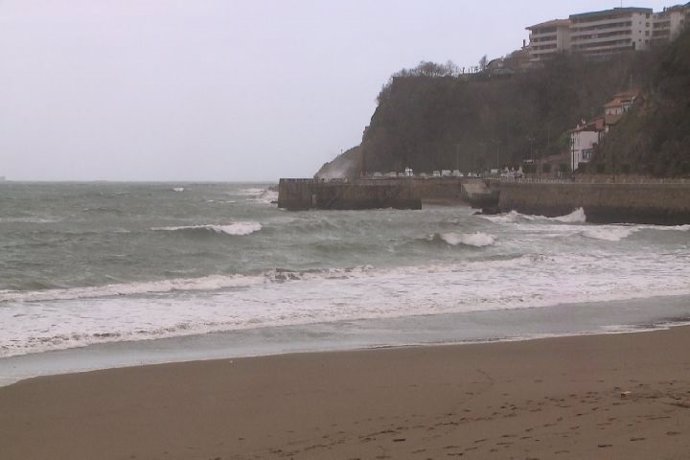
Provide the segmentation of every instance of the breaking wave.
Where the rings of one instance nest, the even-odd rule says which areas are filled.
[[[154,231],[208,231],[225,234],[233,236],[245,236],[259,231],[263,228],[260,223],[251,221],[249,222],[237,222],[223,225],[213,224],[186,226],[156,227],[150,229]]]
[[[586,216],[583,208],[579,208],[574,211],[568,215],[550,218],[550,220],[554,220],[559,222],[568,223],[586,223]]]
[[[497,215],[483,215],[482,217],[495,223],[507,223],[530,222],[538,220],[553,221],[564,223],[586,223],[586,215],[583,208],[579,208],[571,213],[563,216],[551,217],[547,217],[539,215],[534,215],[522,214],[514,210],[509,212],[509,213]]]
[[[586,237],[592,239],[615,242],[623,240],[639,230],[639,227],[619,227],[605,226],[603,227],[595,227],[584,230],[581,234]]]
[[[496,239],[495,236],[480,232],[469,234],[459,234],[451,232],[449,233],[443,233],[438,235],[441,240],[452,246],[463,245],[477,247],[479,248],[489,246],[494,244]]]

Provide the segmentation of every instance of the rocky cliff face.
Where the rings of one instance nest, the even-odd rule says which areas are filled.
[[[319,170],[314,177],[318,179],[326,179],[351,178],[358,177],[362,169],[362,156],[360,146],[349,149],[330,162],[325,163]]]
[[[687,80],[659,75],[687,75],[687,61],[690,51],[680,47],[660,65],[661,51],[623,54],[604,62],[591,62],[577,56],[560,56],[541,68],[508,76],[492,77],[489,73],[472,76],[432,75],[411,71],[402,72],[391,78],[379,95],[378,105],[364,134],[361,145],[345,153],[326,165],[316,175],[320,177],[348,176],[355,177],[363,171],[367,173],[398,171],[410,166],[416,173],[447,169],[468,172],[506,166],[516,166],[526,159],[543,157],[569,151],[568,131],[583,119],[590,119],[602,113],[604,104],[614,94],[629,87],[656,88],[664,94],[688,93]],[[682,141],[668,151],[674,156],[685,145]],[[673,124],[678,116],[673,111],[663,123]],[[678,110],[687,106],[686,99],[680,99]],[[663,133],[651,148],[663,144]],[[670,98],[661,98],[657,104],[666,105]],[[650,137],[657,128],[650,126]]]
[[[690,176],[690,27],[662,53],[658,62],[652,69],[653,77],[643,91],[643,97],[604,140],[594,159],[595,168],[609,172],[627,172],[663,176]]]

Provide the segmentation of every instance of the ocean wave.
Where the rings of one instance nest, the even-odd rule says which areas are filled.
[[[639,228],[641,230],[650,230],[669,231],[673,231],[686,232],[690,231],[690,224],[683,225],[668,226],[658,225],[640,225]]]
[[[460,234],[451,232],[449,233],[443,233],[438,235],[441,240],[452,246],[463,245],[477,247],[479,248],[494,245],[496,238],[496,236],[480,232],[469,234]]]
[[[254,275],[212,275],[196,278],[178,278],[148,282],[120,283],[89,287],[60,288],[42,289],[46,285],[36,284],[33,291],[21,290],[0,290],[0,303],[17,302],[35,302],[58,301],[158,294],[175,292],[214,291],[233,288],[239,289],[267,283],[279,283],[289,281],[312,280],[316,279],[333,280],[357,277],[365,277],[373,270],[372,266],[364,265],[355,267],[319,269],[300,271],[278,268]]]
[[[586,223],[586,215],[583,208],[579,208],[571,213],[563,216],[552,217],[548,217],[540,215],[535,215],[523,214],[513,210],[505,214],[493,215],[481,215],[485,219],[497,223],[509,223],[532,222],[539,220],[576,224],[575,223]]]
[[[252,187],[250,188],[242,189],[235,193],[238,195],[247,197],[247,201],[251,201],[266,204],[271,204],[275,203],[278,199],[278,193],[276,189],[270,188],[264,188]]]
[[[245,222],[237,222],[229,224],[209,224],[186,226],[154,227],[150,230],[157,231],[208,231],[225,234],[233,236],[245,236],[259,231],[263,228],[260,223],[251,221]]]
[[[184,192],[185,190],[185,188],[183,187],[174,187],[172,190],[172,191],[177,192]]]
[[[219,275],[200,278],[32,292],[0,292],[0,299],[14,302],[0,308],[0,356],[5,356],[124,340],[142,340],[231,330],[364,319],[544,307],[568,303],[609,301],[668,295],[689,295],[690,291],[687,281],[690,271],[687,259],[671,254],[639,255],[611,257],[604,253],[580,254],[579,253],[527,254],[510,259],[488,260],[466,260],[456,263],[385,267],[362,266],[349,268],[296,271],[279,268],[255,275]],[[180,290],[201,291],[222,289],[226,287],[237,288],[192,295],[136,295]],[[53,303],[48,301],[60,299],[65,302]],[[99,298],[84,302],[83,298]]]
[[[623,240],[641,229],[638,227],[624,227],[604,226],[602,227],[592,227],[581,232],[582,235],[588,238],[592,239],[615,242]]]
[[[265,282],[266,278],[262,276],[230,275],[213,275],[199,278],[182,278],[147,282],[110,284],[101,286],[38,290],[30,291],[0,290],[0,303],[13,302],[38,302],[85,299],[105,298],[109,297],[154,294],[158,294],[179,291],[209,291],[232,288],[242,288]]]
[[[56,223],[61,221],[63,219],[52,218],[28,217],[0,217],[0,223],[26,223],[41,224]]]
[[[566,215],[557,217],[550,218],[548,219],[552,220],[565,223],[586,223],[586,216],[583,208],[580,207],[571,213]]]
[[[497,223],[516,223],[522,221],[527,221],[534,220],[535,216],[525,215],[513,210],[505,214],[489,215],[479,215],[483,218],[492,222]]]
[[[235,193],[239,194],[237,195],[248,196],[253,196],[255,197],[261,195],[264,191],[268,190],[265,188],[252,187],[248,188],[242,189]]]

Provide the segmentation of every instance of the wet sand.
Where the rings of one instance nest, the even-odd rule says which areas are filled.
[[[549,339],[521,342],[322,353],[156,365],[31,379],[0,389],[0,459],[230,459],[263,458],[326,459],[444,459],[448,458],[547,459],[685,459],[690,451],[690,328],[646,333]]]

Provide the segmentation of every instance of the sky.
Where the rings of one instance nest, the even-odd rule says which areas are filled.
[[[358,143],[376,107],[376,96],[391,74],[424,61],[444,62],[451,60],[461,67],[476,66],[481,57],[497,58],[519,48],[528,37],[527,26],[576,13],[626,6],[650,7],[656,11],[684,1],[522,0],[495,0],[491,2],[445,0],[0,0],[0,175],[12,180],[242,181],[274,181],[281,177],[311,177],[321,165]]]

